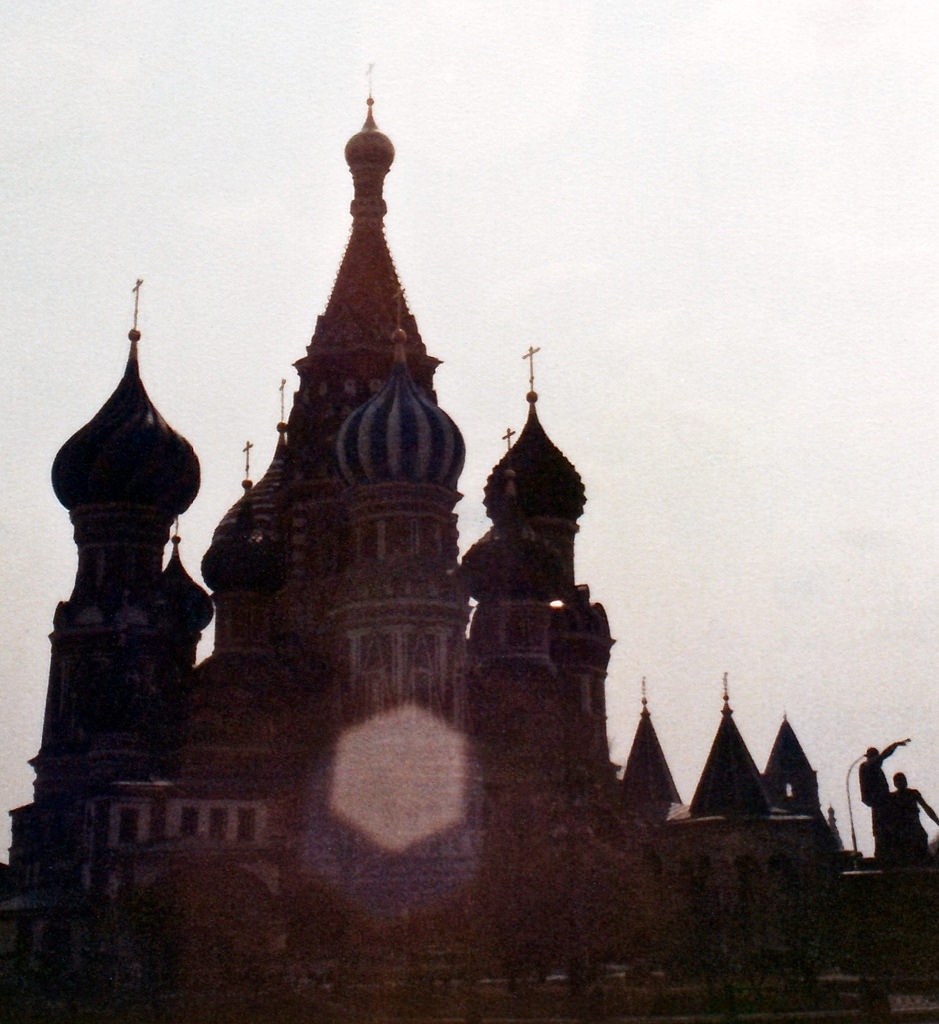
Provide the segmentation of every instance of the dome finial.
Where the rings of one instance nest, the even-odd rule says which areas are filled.
[[[529,360],[529,391],[526,397],[527,401],[532,405],[536,403],[538,398],[537,394],[534,389],[534,355],[540,351],[540,347],[529,346],[528,350],[521,358]]]
[[[394,363],[405,364],[406,360],[405,346],[407,341],[407,335],[402,325],[402,316],[404,296],[403,288],[399,287],[394,294],[396,305],[396,326],[392,334]]]
[[[132,344],[133,350],[132,354],[136,354],[136,345],[141,336],[138,326],[139,304],[139,295],[140,289],[143,283],[143,279],[137,279],[134,287],[132,291],[135,297],[134,302],[134,306],[133,325],[128,337]]]
[[[644,711],[646,709],[648,701],[647,700],[647,687],[646,676],[643,676],[641,680],[641,703]]]
[[[727,714],[733,714],[729,704],[729,696],[728,673],[725,671],[723,675],[723,706],[722,713]]]

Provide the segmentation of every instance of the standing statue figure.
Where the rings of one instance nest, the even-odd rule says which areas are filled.
[[[920,821],[920,808],[939,826],[939,818],[918,790],[909,788],[905,773],[899,772],[892,776],[895,790],[889,794],[887,829],[885,834],[886,858],[892,866],[913,866],[927,864],[929,860],[928,839],[927,834]]]
[[[859,782],[862,802],[871,808],[873,834],[875,845],[874,859],[882,860],[885,854],[884,841],[886,832],[889,827],[888,821],[890,813],[890,789],[882,766],[884,761],[894,753],[896,749],[911,742],[908,738],[890,744],[881,752],[875,747],[868,748],[865,757],[859,768]]]

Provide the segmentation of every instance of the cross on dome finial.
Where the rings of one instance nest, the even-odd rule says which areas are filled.
[[[534,355],[540,351],[540,347],[529,346],[528,350],[521,358],[529,360],[529,391],[526,397],[529,403],[534,404],[537,400],[538,396],[534,389]]]
[[[641,703],[644,710],[647,705],[647,685],[646,678],[644,675],[641,680]]]
[[[366,74],[368,85],[368,97],[367,102],[370,107],[373,103],[373,75],[374,63],[368,63]]]
[[[280,421],[281,423],[285,422],[285,397],[286,379],[282,379],[279,386],[280,398]]]
[[[725,671],[723,675],[723,703],[725,712],[730,712],[729,701],[729,696],[728,673]]]
[[[510,427],[508,427],[505,434],[502,436],[502,440],[506,441],[507,448],[507,452],[511,450],[512,444],[512,439],[517,432]]]
[[[143,283],[143,279],[137,279],[134,287],[132,291],[135,297],[134,304],[133,325],[131,330],[127,336],[135,346],[141,335],[138,329],[139,301],[139,295],[140,289]]]
[[[245,478],[242,485],[246,492],[248,490],[252,487],[252,482],[250,478],[250,452],[254,445],[250,440],[246,440],[245,445],[242,451],[245,456]]]

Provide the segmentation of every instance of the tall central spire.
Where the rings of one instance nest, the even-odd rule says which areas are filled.
[[[427,354],[414,318],[409,309],[384,234],[384,217],[387,209],[383,194],[384,180],[394,160],[394,145],[377,127],[373,113],[373,99],[369,95],[366,118],[361,130],[351,137],[344,148],[354,187],[351,234],[325,311],[319,316],[305,356],[295,364],[300,375],[300,387],[289,421],[292,465],[304,478],[335,476],[333,461],[335,435],[344,418],[377,391],[391,371],[392,354],[387,341],[397,327],[403,329],[408,338],[406,357],[409,372],[415,383],[433,400],[433,374],[440,361]]]
[[[433,370],[438,361],[427,356],[413,316],[401,298],[403,291],[384,234],[384,217],[388,209],[383,194],[384,180],[394,160],[395,150],[389,138],[377,128],[373,112],[374,100],[369,95],[365,121],[361,130],[350,138],[345,147],[345,158],[353,178],[354,196],[351,203],[352,230],[327,307],[318,320],[308,352],[308,360],[327,354],[366,352],[385,361],[389,359],[387,340],[397,326],[403,327],[409,338],[409,363],[416,381],[427,390],[431,390]],[[376,376],[383,380],[389,367]]]

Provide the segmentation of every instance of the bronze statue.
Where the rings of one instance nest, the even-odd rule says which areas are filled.
[[[920,821],[920,808],[939,826],[939,818],[918,790],[909,788],[905,773],[899,772],[893,776],[895,790],[889,794],[884,836],[885,858],[893,866],[910,866],[921,865],[929,863],[928,836]]]
[[[894,753],[896,749],[909,743],[909,738],[889,744],[882,752],[874,747],[868,748],[865,757],[859,768],[859,782],[862,802],[871,808],[872,820],[872,828],[875,844],[875,859],[882,860],[885,854],[884,844],[885,830],[889,816],[890,789],[882,767],[884,761]]]

